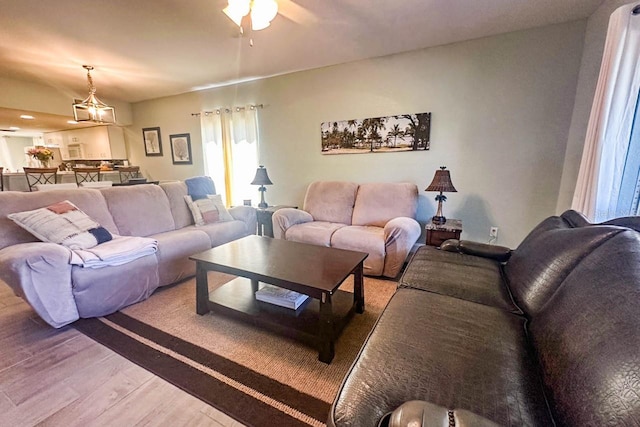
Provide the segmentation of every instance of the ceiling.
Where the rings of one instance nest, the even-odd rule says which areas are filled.
[[[103,2],[68,0],[22,0],[3,2],[0,18],[0,76],[42,83],[65,90],[86,91],[86,73],[81,65],[88,64],[95,66],[93,75],[98,97],[134,102],[247,80],[374,57],[588,17],[604,0],[278,0],[279,14],[267,29],[253,33],[254,46],[250,47],[248,37],[240,38],[237,26],[221,12],[228,0],[111,0]]]
[[[0,108],[0,136],[4,135],[27,136],[37,136],[45,132],[84,127],[96,126],[96,123],[68,123],[73,119],[73,115],[66,116],[21,110],[4,108]],[[28,115],[34,119],[24,119],[19,116]]]

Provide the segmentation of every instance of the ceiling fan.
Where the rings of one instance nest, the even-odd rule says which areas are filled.
[[[296,23],[305,25],[314,23],[317,21],[312,13],[292,0],[228,0],[228,6],[222,10],[239,28],[241,37],[245,32],[258,31],[269,27],[272,20],[279,14],[288,19]],[[250,36],[250,45],[253,46],[253,40]]]

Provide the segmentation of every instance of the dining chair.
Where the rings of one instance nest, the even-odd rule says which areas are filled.
[[[140,168],[139,166],[130,166],[128,167],[119,167],[118,169],[120,178],[120,182],[123,183],[129,182],[129,180],[136,178],[139,176],[139,172]]]
[[[27,181],[28,186],[30,192],[37,190],[35,185],[42,184],[55,184],[57,180],[57,174],[58,168],[31,168],[25,167],[23,168]]]
[[[99,182],[100,180],[101,169],[98,167],[74,167],[73,169],[75,176],[76,184],[79,185],[84,182]]]
[[[3,174],[3,167],[0,167],[0,191],[4,191]]]

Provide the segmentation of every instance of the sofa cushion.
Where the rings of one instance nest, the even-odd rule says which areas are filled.
[[[175,223],[173,219],[168,198],[160,186],[149,184],[129,186],[106,188],[100,190],[106,199],[108,207],[119,230],[121,235],[140,236],[144,237],[175,229]]]
[[[218,246],[229,242],[255,233],[255,229],[250,232],[247,229],[247,225],[244,221],[237,220],[208,224],[200,227],[190,227],[199,230],[207,234],[210,241],[210,247]]]
[[[418,197],[418,190],[416,184],[406,183],[370,183],[366,184],[360,184],[354,206],[352,220],[352,225],[370,225],[382,227],[391,219],[399,217],[404,217],[415,218],[416,214]]]
[[[315,221],[339,223],[349,225],[351,224],[354,205],[358,188],[358,184],[347,182],[336,182],[325,181],[321,182],[314,182],[310,184],[307,190],[304,201],[304,210],[312,215]]]
[[[336,223],[321,221],[314,221],[309,223],[297,224],[292,226],[286,230],[285,236],[286,240],[312,244],[329,247],[331,244],[331,238],[335,231],[346,226],[342,223]]]
[[[384,229],[380,227],[368,226],[346,226],[335,231],[331,238],[331,246],[337,248],[365,252],[370,255],[364,260],[364,274],[368,275],[377,276],[382,275],[384,267],[385,253]]]
[[[621,425],[636,425],[640,420],[640,320],[638,304],[640,300],[640,237],[636,231],[624,230],[596,248],[579,263],[540,312],[531,321],[530,332],[541,361],[544,381],[551,408],[554,413],[557,425],[590,426]]]
[[[385,413],[392,411],[405,402],[419,399],[450,408],[467,410],[504,426],[552,425],[537,372],[537,364],[529,348],[524,329],[525,319],[502,310],[430,292],[402,288],[394,294],[363,347],[340,390],[330,416],[337,426],[374,426]]]
[[[74,250],[79,249],[88,249],[112,239],[112,235],[103,227],[67,200],[44,207],[29,211],[15,213],[7,215],[10,219],[41,240],[45,242],[60,244]]]
[[[158,241],[158,250],[156,254],[158,261],[158,285],[163,286],[180,281],[195,274],[195,262],[187,258],[191,255],[211,248],[209,236],[198,228],[191,227],[153,235],[152,237]]]
[[[512,254],[504,269],[507,281],[516,304],[526,313],[530,316],[534,316],[555,292],[560,284],[582,259],[603,243],[625,229],[620,227],[610,226],[590,226],[588,227],[551,229],[528,237]]]
[[[121,266],[107,267],[96,269],[91,268],[73,267],[71,273],[73,288],[73,293],[80,317],[85,318],[103,316],[114,312],[124,307],[148,298],[158,286],[158,263],[156,254],[152,254],[137,259]]]
[[[415,253],[402,276],[398,287],[407,287],[424,290],[450,296],[516,313],[521,313],[517,306],[513,303],[501,273],[501,264],[493,260],[465,254],[448,252],[429,246],[422,246]]]
[[[161,183],[159,185],[163,190],[168,198],[171,211],[174,221],[176,230],[194,224],[193,217],[189,208],[185,202],[184,196],[188,195],[187,191],[187,187],[184,182],[176,181],[171,182]]]
[[[0,227],[3,231],[0,235],[0,249],[14,244],[38,241],[33,235],[20,227],[8,218],[7,214],[31,210],[44,207],[61,201],[68,200],[113,234],[120,234],[116,226],[103,196],[99,190],[93,189],[76,189],[74,190],[63,190],[52,192],[0,192]]]

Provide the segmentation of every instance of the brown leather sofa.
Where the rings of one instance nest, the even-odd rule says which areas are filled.
[[[576,211],[567,211],[561,217],[549,217],[536,227],[514,251],[465,242],[446,241],[441,250],[422,246],[412,258],[401,279],[398,289],[381,315],[338,392],[328,420],[328,426],[426,425],[585,426],[640,425],[640,233],[640,217],[621,218],[594,226]]]

